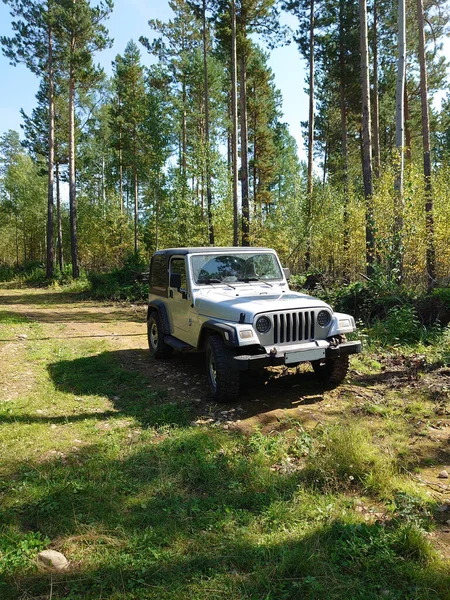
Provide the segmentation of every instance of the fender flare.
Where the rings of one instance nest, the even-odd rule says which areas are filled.
[[[152,312],[156,312],[159,314],[165,334],[170,335],[170,324],[168,316],[167,309],[165,305],[162,301],[154,300],[148,305],[147,314],[147,322]]]
[[[206,340],[210,331],[221,336],[225,345],[230,348],[235,348],[239,347],[239,343],[237,333],[235,328],[228,324],[212,320],[204,321],[199,334],[198,350],[203,350],[206,345]]]

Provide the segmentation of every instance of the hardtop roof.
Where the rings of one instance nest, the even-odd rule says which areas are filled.
[[[174,248],[163,249],[155,252],[154,255],[183,255],[201,253],[209,253],[213,254],[222,253],[237,253],[261,251],[275,252],[273,249],[264,247],[239,247],[235,246],[233,247],[196,247]]]

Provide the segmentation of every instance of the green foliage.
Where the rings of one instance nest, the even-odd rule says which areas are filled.
[[[91,285],[91,292],[93,297],[100,299],[123,300],[145,300],[148,296],[148,284],[144,280],[144,274],[148,271],[149,267],[139,255],[130,254],[125,262],[124,266],[116,269],[108,273],[89,273],[88,278]]]
[[[373,443],[369,430],[358,423],[347,426],[336,425],[324,429],[319,441],[313,448],[307,461],[305,469],[302,475],[307,482],[316,488],[330,492],[349,489],[355,486],[360,486],[364,489],[380,494],[389,493],[389,489],[395,473],[393,462],[390,457],[380,451]]]
[[[388,310],[386,316],[383,320],[376,319],[370,329],[370,338],[379,341],[383,345],[390,345],[394,344],[403,345],[413,344],[426,339],[428,333],[425,327],[421,324],[413,305],[393,307]]]
[[[418,497],[405,492],[398,492],[393,499],[393,513],[395,518],[403,522],[414,525],[423,529],[430,529],[432,522],[432,512],[429,505],[424,502],[423,498]]]
[[[11,281],[15,278],[16,274],[16,270],[12,267],[4,265],[0,265],[0,281],[2,282],[6,282]]]
[[[21,534],[13,533],[9,532],[9,535],[2,535],[2,531],[0,527],[0,576],[12,573],[18,569],[22,570],[26,568],[30,569],[31,562],[35,557],[37,553],[45,549],[50,543],[50,539],[38,531],[33,531]],[[0,579],[0,592],[2,584]]]

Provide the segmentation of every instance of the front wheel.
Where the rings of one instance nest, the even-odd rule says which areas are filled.
[[[344,355],[333,359],[324,359],[313,361],[311,363],[316,376],[318,380],[324,383],[337,385],[343,382],[349,370],[349,355]]]
[[[234,353],[226,347],[221,337],[213,335],[209,337],[206,350],[206,363],[207,375],[212,398],[218,402],[227,402],[236,400],[239,395],[239,371],[233,366],[233,359]]]

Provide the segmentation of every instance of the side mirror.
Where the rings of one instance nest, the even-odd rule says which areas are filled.
[[[181,274],[177,273],[171,273],[170,277],[170,281],[169,284],[171,288],[175,288],[179,291],[181,287]]]
[[[283,272],[285,277],[288,282],[290,278],[290,269],[288,268],[283,268]]]

